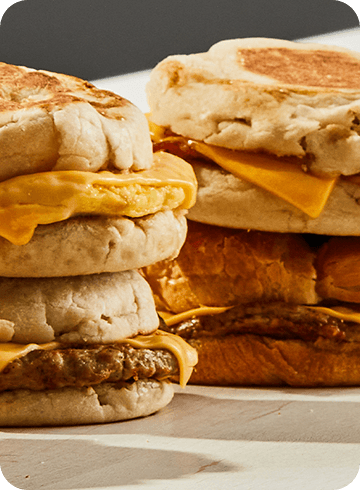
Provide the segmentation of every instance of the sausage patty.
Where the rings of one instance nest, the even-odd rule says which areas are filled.
[[[0,391],[25,388],[33,390],[55,389],[67,386],[81,387],[94,385],[103,382],[116,382],[142,378],[152,378],[163,379],[178,374],[178,363],[174,355],[166,350],[137,349],[127,344],[109,344],[111,345],[73,346],[50,350],[35,350],[22,357],[11,362],[0,374]]]
[[[352,322],[347,322],[306,306],[290,304],[283,302],[273,302],[271,303],[255,303],[236,306],[220,314],[194,317],[183,321],[173,326],[162,326],[162,329],[181,336],[188,341],[205,336],[210,336],[214,337],[237,334],[249,334],[263,335],[279,339],[298,339],[306,341],[315,341],[319,337],[333,340],[338,342],[359,340],[360,325]]]

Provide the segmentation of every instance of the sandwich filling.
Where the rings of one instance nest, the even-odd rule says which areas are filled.
[[[218,336],[242,334],[248,333],[267,336],[280,339],[298,339],[314,342],[320,338],[332,340],[336,342],[346,341],[351,342],[360,342],[360,312],[355,308],[296,305],[283,302],[272,302],[270,303],[256,303],[236,306],[229,308],[202,307],[197,310],[190,310],[181,314],[171,314],[167,312],[159,312],[164,319],[167,326],[165,330],[181,336],[188,341],[192,339],[204,336]]]
[[[139,335],[133,338],[110,344],[68,345],[57,342],[53,342],[46,344],[30,344],[26,345],[10,343],[0,344],[0,391],[11,390],[25,388],[36,390],[60,388],[67,386],[88,386],[107,381],[113,382],[135,380],[141,378],[151,378],[162,379],[177,376],[182,387],[186,385],[197,362],[197,352],[181,338],[172,334],[158,330],[150,335]]]
[[[158,153],[154,157],[154,166],[150,169],[136,172],[116,173],[105,171],[99,173],[75,171],[55,171],[19,176],[0,183],[0,235],[16,245],[23,245],[29,242],[37,225],[54,223],[65,220],[73,216],[86,215],[141,217],[169,209],[187,209],[194,204],[196,193],[196,180],[191,166],[185,161],[170,154]]]
[[[305,213],[312,218],[318,217],[322,212],[331,193],[339,178],[338,176],[329,176],[316,174],[307,170],[300,158],[292,157],[279,157],[266,153],[249,152],[224,148],[176,135],[150,121],[149,124],[155,151],[168,151],[191,161],[191,158],[204,158],[209,162],[215,163],[238,178],[246,180],[279,197]],[[351,181],[351,177],[347,177],[347,181]]]

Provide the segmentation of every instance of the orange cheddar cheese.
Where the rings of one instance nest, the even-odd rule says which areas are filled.
[[[298,208],[312,218],[319,217],[339,177],[320,176],[304,170],[299,162],[295,163],[285,158],[281,158],[265,153],[249,152],[224,148],[176,135],[167,135],[166,130],[149,121],[149,126],[152,138],[154,143],[166,142],[184,145],[211,160],[235,176],[258,186]]]
[[[133,338],[120,341],[116,343],[126,343],[135,348],[160,349],[166,349],[174,354],[178,362],[180,375],[179,376],[179,382],[182,387],[186,385],[192,373],[193,368],[196,364],[198,359],[196,350],[188,344],[180,336],[158,330],[149,335],[139,335]],[[22,357],[32,351],[41,349],[48,350],[53,349],[66,348],[66,345],[56,341],[43,344],[16,344],[11,342],[5,343],[0,343],[0,373],[4,370],[6,366],[14,360]]]
[[[128,173],[113,173],[106,171],[96,173],[77,171],[54,171],[18,176],[0,183],[0,235],[16,245],[22,245],[29,242],[37,225],[53,223],[83,214],[114,216],[140,217],[167,209],[188,208],[194,204],[196,196],[197,182],[191,165],[178,157],[162,152],[154,154],[154,165],[151,169]]]

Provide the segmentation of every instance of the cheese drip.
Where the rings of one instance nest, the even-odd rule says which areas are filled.
[[[0,183],[0,235],[16,245],[22,245],[29,242],[37,225],[58,222],[80,214],[114,216],[140,217],[167,209],[188,208],[194,204],[196,196],[197,182],[191,165],[180,158],[163,152],[154,154],[154,164],[151,169],[135,172],[117,174],[107,171],[97,173],[77,171],[53,171],[19,176]]]
[[[57,342],[51,342],[43,344],[37,344],[33,343],[29,344],[20,344],[10,342],[6,343],[0,343],[0,373],[4,370],[7,365],[13,361],[26,355],[32,351],[41,349],[44,350],[50,350],[58,348],[61,345]]]
[[[178,362],[180,374],[179,381],[181,387],[185,387],[190,378],[194,367],[197,363],[198,359],[196,350],[180,337],[176,335],[166,332],[157,330],[153,334],[147,335],[139,335],[130,339],[126,339],[116,342],[119,344],[129,344],[135,348],[160,349],[165,349],[174,354]],[[8,342],[10,343],[0,343],[0,373],[4,370],[7,365],[13,361],[26,355],[31,351],[41,349],[46,350],[66,348],[66,345],[59,342],[52,342],[44,344],[19,344]]]
[[[125,340],[124,343],[128,343],[132,346],[138,348],[161,349],[166,349],[172,352],[178,360],[180,371],[179,383],[181,387],[185,387],[191,376],[193,368],[197,363],[198,360],[197,351],[192,347],[183,339],[179,336],[163,331],[157,330],[153,335],[139,335],[132,339]]]
[[[356,323],[360,323],[360,312],[351,309],[347,307],[338,306],[330,307],[332,308],[326,307],[314,306],[309,308],[320,312],[336,318],[344,321],[348,321]]]
[[[162,318],[165,322],[167,326],[171,326],[190,319],[195,317],[202,316],[218,314],[222,313],[233,307],[218,307],[202,306],[197,308],[196,308],[183,312],[174,314],[169,312],[163,311],[158,311],[158,313]]]
[[[174,313],[167,311],[158,311],[159,314],[165,322],[167,326],[172,326],[195,317],[220,314],[232,308],[232,306],[228,307],[216,307],[202,306],[197,308],[188,310],[180,313]],[[307,306],[305,307],[341,320],[360,324],[360,312],[347,307],[339,306],[330,307],[314,306]]]
[[[149,121],[149,126],[153,143],[167,142],[184,145],[206,157],[237,177],[258,186],[298,208],[312,218],[319,217],[339,177],[328,177],[315,175],[303,170],[300,163],[295,163],[271,154],[250,152],[229,149],[196,141],[176,135],[166,136],[165,129]]]

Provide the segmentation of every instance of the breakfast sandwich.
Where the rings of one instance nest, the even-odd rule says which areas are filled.
[[[0,426],[27,426],[62,425],[110,422],[148,415],[167,405],[173,397],[173,387],[169,379],[176,379],[185,387],[197,358],[196,351],[181,338],[158,329],[160,323],[151,289],[138,270],[159,260],[175,258],[184,242],[187,230],[185,214],[195,201],[196,181],[192,167],[180,158],[163,152],[154,155],[146,117],[130,101],[75,77],[0,63]]]
[[[198,350],[199,361],[191,382],[204,384],[239,385],[343,386],[360,385],[360,54],[338,47],[261,38],[227,40],[217,43],[205,53],[169,56],[153,69],[147,89],[150,112],[148,116],[155,151],[165,151],[185,159],[193,166],[198,182],[197,204],[189,211],[189,228],[186,242],[177,259],[163,261],[145,268],[145,275],[155,294],[157,306],[166,322],[168,331],[179,334]]]

